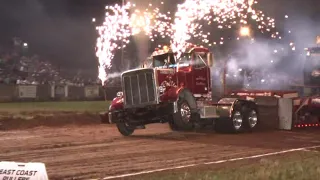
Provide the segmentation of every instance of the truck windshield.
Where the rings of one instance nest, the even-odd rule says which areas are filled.
[[[191,61],[192,57],[192,54],[190,53],[185,53],[181,54],[181,55],[179,59],[179,64],[184,64],[189,65]]]
[[[169,65],[175,64],[175,62],[174,57],[172,53],[165,53],[167,54],[158,55],[153,57],[153,66],[156,67],[168,66]]]
[[[186,53],[182,54],[179,60],[179,64],[182,65],[184,65],[189,66],[190,64],[192,62],[195,67],[202,67],[206,66],[206,63],[207,53],[203,52],[196,52],[192,53]],[[193,56],[194,58],[193,62],[192,60],[191,62],[192,58]]]
[[[206,63],[207,53],[203,52],[195,52],[195,58],[194,63],[195,67],[202,67],[206,66]]]

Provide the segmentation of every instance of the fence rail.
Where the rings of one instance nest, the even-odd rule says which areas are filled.
[[[73,101],[96,100],[112,100],[116,96],[117,92],[121,91],[121,87],[117,86],[109,87],[104,88],[98,85],[84,86],[83,87],[63,85],[14,85],[0,84],[0,102],[10,102],[33,101],[56,101],[60,100],[67,101]],[[305,96],[320,93],[319,87],[315,88],[310,88],[302,86],[295,86],[289,89],[299,92],[300,96]],[[240,87],[228,86],[228,89],[241,89]],[[221,92],[214,91],[214,95],[222,95]],[[314,92],[316,89],[316,93]]]
[[[31,101],[45,101],[64,100],[68,101],[75,100],[111,100],[115,97],[117,92],[121,91],[121,87],[108,87],[104,88],[100,86],[96,85],[79,87],[75,86],[61,85],[8,85],[2,84],[4,85],[0,85],[0,102],[8,102]]]

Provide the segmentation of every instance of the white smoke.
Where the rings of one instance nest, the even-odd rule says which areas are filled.
[[[121,72],[117,72],[109,74],[108,73],[108,78],[112,79],[113,78],[117,78],[121,77],[122,72],[121,74]]]
[[[282,83],[283,79],[281,79],[283,72],[277,70],[277,65],[286,57],[290,50],[286,47],[281,44],[275,43],[265,40],[251,40],[238,44],[240,45],[236,50],[228,59],[227,68],[227,80],[228,84],[235,84],[242,85],[242,88],[266,89],[283,88],[278,85]]]
[[[253,73],[253,76],[244,75],[242,80],[243,88],[264,89],[270,89],[274,90],[279,89],[288,89],[290,85],[298,84],[303,86],[303,78],[302,73],[306,55],[305,48],[315,46],[316,44],[316,36],[320,34],[320,24],[318,24],[307,15],[297,15],[294,17],[284,15],[283,25],[284,29],[282,33],[282,38],[274,41],[275,43],[271,43],[272,41],[263,40],[257,40],[253,43],[240,44],[242,45],[235,49],[239,52],[244,54],[244,58],[237,59],[236,57],[230,57],[227,67],[228,67],[228,80],[236,78],[232,76],[241,74],[241,71],[247,68],[257,70],[258,73]]]

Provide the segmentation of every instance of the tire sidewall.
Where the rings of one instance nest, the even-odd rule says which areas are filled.
[[[260,120],[258,110],[256,106],[252,106],[250,107],[246,107],[246,109],[243,113],[244,117],[244,126],[247,132],[251,132],[255,131],[258,127],[260,123],[259,118]],[[257,116],[257,121],[255,126],[253,127],[250,126],[250,122],[249,119],[250,113],[253,111],[255,111]]]
[[[169,117],[171,117],[168,121],[169,126],[172,131],[179,131],[179,127],[175,124],[173,115],[171,116]]]
[[[241,111],[241,109],[236,108],[232,113],[230,120],[231,125],[230,128],[231,126],[231,131],[235,133],[239,133],[244,132],[245,126],[244,127],[245,122],[244,124],[245,121],[243,111]],[[234,124],[233,119],[235,115],[236,112],[239,112],[242,119],[242,122],[240,128],[237,129]]]
[[[179,99],[177,104],[178,108],[177,114],[176,112],[173,116],[173,124],[175,125],[176,129],[187,131],[189,131],[193,129],[194,128],[194,124],[191,122],[192,114],[189,121],[190,122],[185,122],[182,118],[181,111],[181,107],[184,103],[185,104],[190,108],[191,111],[191,108],[188,102],[182,98],[180,99]]]

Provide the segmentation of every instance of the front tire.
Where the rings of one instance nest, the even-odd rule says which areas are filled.
[[[183,131],[190,131],[194,129],[194,123],[193,125],[195,115],[192,114],[191,108],[189,104],[186,100],[182,99],[181,98],[178,102],[178,112],[173,115],[173,121],[174,129],[175,129]]]
[[[118,129],[119,132],[124,136],[128,136],[132,135],[135,129],[135,128],[125,123],[117,123],[116,125]]]
[[[172,131],[179,131],[179,127],[174,123],[174,119],[172,115],[171,119],[168,120],[168,122],[169,126]]]

